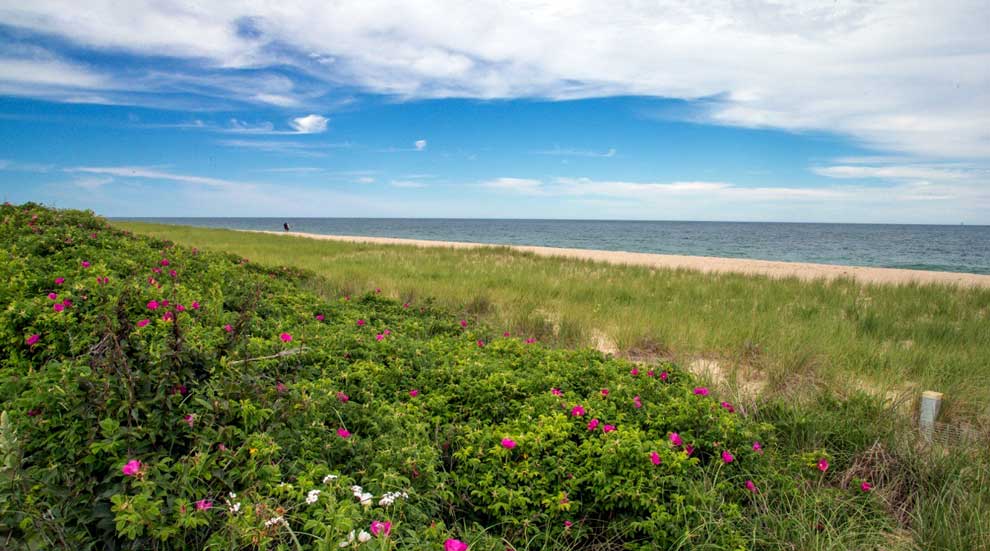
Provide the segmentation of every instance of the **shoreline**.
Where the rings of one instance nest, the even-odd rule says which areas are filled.
[[[481,248],[508,248],[516,251],[533,253],[538,256],[596,261],[619,265],[641,266],[662,269],[684,269],[709,273],[732,273],[748,275],[761,275],[776,279],[792,277],[807,280],[850,278],[862,283],[903,285],[913,283],[955,285],[966,287],[990,287],[990,275],[952,272],[823,264],[715,257],[677,255],[584,249],[425,240],[400,238],[336,235],[258,230],[232,230],[242,232],[289,236],[320,240],[359,243],[466,249]]]

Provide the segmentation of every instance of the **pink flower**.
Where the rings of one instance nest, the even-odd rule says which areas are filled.
[[[706,396],[709,394],[709,390],[705,387],[696,387],[693,392],[695,395]]]
[[[89,268],[90,266],[90,262],[84,260],[84,261],[81,262],[81,266],[84,268]]]
[[[638,408],[642,408],[642,403],[640,398],[638,395],[633,398],[634,407],[638,409]]]
[[[155,273],[159,274],[162,272],[160,268],[155,267],[153,268],[152,269],[153,273]]]
[[[405,303],[401,306],[405,309],[408,309],[410,307],[409,303]]]
[[[634,377],[639,375],[639,369],[634,367],[630,372],[631,375],[634,376]]]
[[[501,441],[502,448],[503,447],[507,449],[511,449],[515,447],[517,445],[515,441],[509,438],[503,438]]]
[[[376,338],[377,341],[381,341],[384,339],[384,335],[382,334],[377,334],[375,338]]]
[[[468,324],[469,323],[465,320],[463,319],[459,321],[461,328],[466,328]]]
[[[169,306],[169,302],[168,300],[165,300],[161,301],[161,306],[163,307],[167,307]]]
[[[56,279],[55,277],[54,283],[57,285],[62,285],[64,282],[65,281],[64,277],[57,277]]]
[[[525,342],[527,344],[534,344],[536,341],[536,339],[531,337],[532,338],[527,338]]]
[[[757,493],[759,491],[758,490],[755,484],[752,480],[746,480],[745,485],[746,489],[753,493]]]
[[[143,319],[139,321],[138,321],[136,325],[140,328],[147,326],[150,322],[150,320],[148,319]]]
[[[507,331],[503,333],[503,337],[507,338],[510,337],[510,332]]]
[[[650,456],[651,462],[655,465],[660,465],[662,461],[660,456],[656,451],[652,451]]]
[[[720,405],[724,409],[725,409],[730,413],[735,413],[735,410],[733,406],[728,402],[723,401]]]
[[[752,447],[752,448],[754,452],[762,454],[763,450],[761,445],[758,441],[754,441]]]
[[[202,499],[194,503],[197,511],[198,510],[202,511],[210,509],[213,505],[212,501],[206,500],[207,499]]]
[[[183,419],[186,424],[191,428],[192,428],[194,424],[195,418],[193,414],[186,414]]]
[[[157,301],[153,300],[147,303],[147,308],[151,310],[155,310],[159,307],[159,303]]]
[[[669,376],[667,372],[666,371],[662,371],[660,375],[660,379],[663,381],[667,381]]]
[[[444,551],[468,551],[468,545],[464,542],[460,540],[454,539],[447,539],[444,543]]]
[[[173,394],[181,394],[179,395],[185,396],[188,392],[188,390],[186,386],[181,384],[178,384],[173,387]]]
[[[375,291],[376,294],[380,294],[381,293],[381,289],[380,288],[376,288]]]
[[[338,436],[345,439],[349,437],[351,434],[346,428],[340,427],[342,428],[338,428],[337,433]]]
[[[600,421],[596,418],[595,418],[588,422],[587,428],[590,432],[596,430],[600,423]]]
[[[485,345],[484,341],[479,339],[477,342],[477,346],[480,347],[484,347]]]
[[[345,393],[341,391],[339,391],[335,394],[337,398],[340,402],[345,403],[349,401],[349,396]]]
[[[650,377],[654,377],[654,371],[652,370],[648,370],[647,372],[647,376]]]
[[[70,308],[73,304],[72,300],[68,299],[64,299],[61,304],[66,308]],[[85,295],[83,298],[85,299]]]
[[[553,388],[552,387],[551,392],[554,396],[562,396],[563,392],[559,389],[557,388]]]
[[[177,276],[177,271],[173,269],[169,270],[169,275],[174,278],[178,277]]]
[[[721,455],[722,461],[726,464],[730,463],[734,461],[734,456],[728,451],[722,451]]]
[[[415,389],[413,389],[409,391],[409,395],[412,397],[417,397],[419,394],[419,390]]]
[[[57,294],[53,292],[48,294],[48,298],[53,301],[57,300]]]
[[[163,266],[167,266],[170,264],[168,259],[167,258],[163,258],[160,262],[160,265]]]
[[[377,537],[382,534],[386,537],[390,536],[391,527],[391,523],[388,521],[381,522],[376,520],[371,523],[370,527],[370,531],[373,535]]]
[[[818,461],[817,466],[817,468],[823,473],[827,471],[829,467],[829,463],[826,458],[822,458]]]
[[[193,310],[197,310],[201,307],[200,303],[197,302],[199,301],[193,301],[191,305],[191,307]]]
[[[565,519],[564,523],[565,529],[569,529],[574,524],[570,521]]]
[[[27,337],[26,337],[25,341],[26,345],[31,346],[32,346],[38,342],[41,336],[37,334],[33,334]]]
[[[604,433],[608,433],[612,432],[616,430],[616,427],[613,425],[605,424],[603,427],[603,431]]]
[[[870,492],[872,489],[872,485],[868,482],[865,481],[861,483],[860,488],[862,492]]]
[[[126,476],[133,476],[137,475],[140,470],[142,465],[140,461],[136,460],[129,460],[122,468],[122,473]]]
[[[571,415],[576,417],[577,416],[582,416],[586,413],[584,408],[583,407],[579,405],[575,405],[571,410]]]
[[[282,393],[286,392],[287,388],[282,382],[278,382],[276,385],[276,391],[281,394]]]
[[[365,320],[361,319],[360,319],[358,320],[357,321],[357,326],[359,326],[360,327],[365,325],[366,324]]]
[[[223,328],[226,332],[230,333],[234,330],[233,329],[232,325],[228,324],[227,324],[223,326]]]
[[[686,455],[686,456],[690,457],[695,449],[693,445],[688,444],[690,445],[685,446],[684,451]]]
[[[677,447],[682,446],[683,443],[681,438],[678,433],[674,432],[669,434],[669,439],[672,445]]]
[[[292,336],[288,333],[284,332],[280,334],[280,338],[282,341],[287,343],[292,341]]]
[[[315,317],[316,320],[321,322],[325,320],[325,316],[322,314],[317,314]]]
[[[54,311],[57,312],[61,312],[65,309],[65,305],[62,303],[55,303],[53,306]]]
[[[171,311],[167,311],[162,315],[162,320],[167,322],[172,321],[174,320],[174,316],[172,312]]]
[[[606,388],[604,388],[600,390],[602,397],[607,397],[609,393],[609,390]]]
[[[185,309],[184,305],[180,304],[179,304],[177,305],[176,306],[176,311],[180,312],[184,312],[185,310]]]

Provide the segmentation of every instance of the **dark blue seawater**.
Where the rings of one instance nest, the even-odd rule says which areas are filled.
[[[559,247],[805,262],[845,265],[871,266],[990,274],[990,226],[834,224],[644,221],[437,219],[302,218],[296,219],[250,218],[132,218],[140,221],[234,229],[281,230],[283,222],[288,222],[294,231],[322,234],[409,238],[418,239]]]

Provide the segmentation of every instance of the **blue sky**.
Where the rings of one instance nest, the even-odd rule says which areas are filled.
[[[753,3],[718,9],[682,4],[649,6],[568,2],[535,5],[505,2],[465,7],[460,2],[360,3],[287,2],[281,9],[214,3],[201,6],[170,2],[93,2],[84,8],[40,0],[17,6],[0,6],[0,195],[11,202],[38,201],[63,207],[89,208],[108,216],[344,216],[550,218],[963,223],[990,223],[990,45],[981,23],[990,20],[990,8],[979,2],[870,4]]]

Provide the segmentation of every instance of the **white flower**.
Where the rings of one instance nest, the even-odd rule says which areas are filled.
[[[358,495],[363,492],[363,488],[361,486],[357,485],[353,485],[350,489],[354,494],[358,494]]]
[[[353,529],[349,534],[347,540],[342,540],[344,541],[339,542],[339,547],[342,548],[346,547],[355,541],[355,532]]]
[[[280,516],[276,516],[266,521],[265,524],[266,528],[269,527],[282,523],[284,523],[284,518]]]
[[[366,506],[370,506],[373,496],[371,493],[362,493],[358,498],[360,501],[361,505]]]
[[[311,504],[315,503],[318,499],[321,491],[317,489],[314,489],[309,491],[305,500],[307,504]]]
[[[328,474],[323,479],[323,483],[325,484],[329,484],[329,482],[334,480],[338,478],[338,475]]]
[[[363,543],[368,542],[371,538],[371,534],[363,530],[359,533],[358,538],[358,542]]]
[[[236,499],[237,496],[235,492],[230,492],[229,494],[229,498],[232,499]]]
[[[231,513],[238,513],[240,509],[242,503],[238,502],[234,504],[233,504],[230,509]]]

